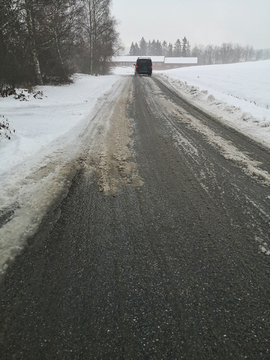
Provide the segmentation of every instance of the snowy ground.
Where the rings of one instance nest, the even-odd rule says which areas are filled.
[[[114,68],[113,75],[96,77],[77,74],[73,84],[62,86],[45,86],[34,89],[44,93],[35,98],[31,95],[26,95],[26,101],[15,100],[13,96],[6,98],[0,98],[0,110],[1,120],[8,119],[11,129],[17,131],[11,135],[11,141],[0,136],[0,271],[5,268],[22,245],[25,239],[36,227],[52,201],[68,184],[67,175],[75,169],[83,148],[95,143],[108,124],[108,119],[102,115],[104,107],[109,107],[115,95],[118,99],[123,91],[121,84],[123,75],[134,75],[134,68]],[[190,101],[227,124],[234,127],[270,148],[270,60],[256,62],[227,65],[199,66],[152,73],[157,77],[170,85]]]
[[[31,95],[27,95],[27,101],[15,100],[13,96],[6,98],[0,98],[0,114],[9,121],[11,129],[17,131],[11,135],[11,141],[0,136],[0,263],[0,271],[5,268],[24,243],[25,239],[34,231],[55,197],[65,191],[69,185],[68,175],[80,167],[80,158],[85,151],[89,151],[90,146],[94,147],[103,131],[105,134],[109,119],[102,115],[105,108],[110,107],[110,103],[116,93],[121,92],[122,78],[114,75],[97,77],[81,75],[77,75],[73,84],[62,86],[47,86],[39,87],[34,91],[43,91],[43,96],[35,98]]]
[[[257,141],[270,148],[270,60],[253,62],[224,65],[200,66],[185,68],[156,73],[156,76],[168,82],[191,102],[222,121],[244,133]]]

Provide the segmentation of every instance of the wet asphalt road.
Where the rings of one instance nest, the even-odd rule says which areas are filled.
[[[133,97],[126,107],[127,116],[130,120],[132,133],[131,138],[132,161],[138,164],[138,172],[144,183],[140,188],[124,184],[115,195],[106,195],[99,190],[97,175],[93,172],[79,171],[74,178],[68,195],[44,220],[37,234],[29,240],[28,245],[9,268],[0,286],[0,359],[253,359],[270,359],[270,256],[266,254],[269,248],[270,188],[264,184],[262,178],[248,173],[241,162],[226,158],[220,149],[185,119],[192,116],[252,159],[261,162],[260,168],[270,173],[270,157],[269,152],[194,109],[154,78],[133,77]]]

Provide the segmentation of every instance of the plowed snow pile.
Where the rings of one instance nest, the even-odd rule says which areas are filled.
[[[0,138],[0,275],[23,245],[25,240],[37,227],[52,201],[66,192],[69,185],[70,178],[80,166],[81,159],[99,143],[101,134],[106,133],[109,125],[109,120],[105,109],[110,108],[115,96],[119,99],[121,92],[122,77],[116,76],[102,76],[98,77],[81,75],[77,75],[73,84],[62,86],[45,86],[36,88],[34,93],[40,92],[36,97],[23,90],[18,91],[21,95],[17,100],[12,96],[5,98],[0,98],[0,121],[8,120],[11,131],[10,140],[2,136]]]
[[[270,148],[270,60],[242,63],[223,65],[195,66],[160,72],[156,72],[155,75],[175,88],[181,95],[194,104],[227,124],[235,128],[265,145]]]

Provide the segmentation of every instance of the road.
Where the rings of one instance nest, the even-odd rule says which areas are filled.
[[[116,99],[108,112],[111,124],[97,150],[82,155],[80,168],[74,177],[67,196],[54,206],[40,225],[38,232],[28,240],[28,244],[7,271],[0,285],[0,359],[266,359],[270,359],[270,241],[269,236],[270,204],[270,152],[190,105],[157,78],[124,76],[122,96]]]

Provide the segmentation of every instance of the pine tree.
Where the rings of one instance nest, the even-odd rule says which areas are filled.
[[[166,41],[163,41],[162,46],[162,54],[163,56],[167,56],[168,50],[168,45]]]
[[[184,37],[182,41],[182,55],[183,57],[187,57],[190,56],[190,46],[188,41],[186,37]]]
[[[129,53],[129,55],[134,56],[135,54],[135,46],[133,42],[132,42]]]
[[[156,56],[162,56],[162,46],[160,41],[158,40],[157,39],[156,46]]]
[[[181,43],[179,39],[177,39],[177,41],[175,43],[173,51],[173,56],[176,57],[180,57],[181,55]]]
[[[142,37],[141,41],[140,42],[140,55],[144,56],[147,55],[147,44],[144,38]]]
[[[154,56],[156,56],[157,49],[156,48],[156,41],[154,40],[152,40],[151,47],[151,54],[149,55]]]
[[[134,55],[136,56],[140,56],[140,49],[137,42],[136,42],[134,46]]]
[[[168,48],[167,57],[172,57],[173,55],[173,45],[170,43],[169,42]]]
[[[147,55],[151,56],[152,54],[152,44],[150,40],[149,40],[147,48]]]

